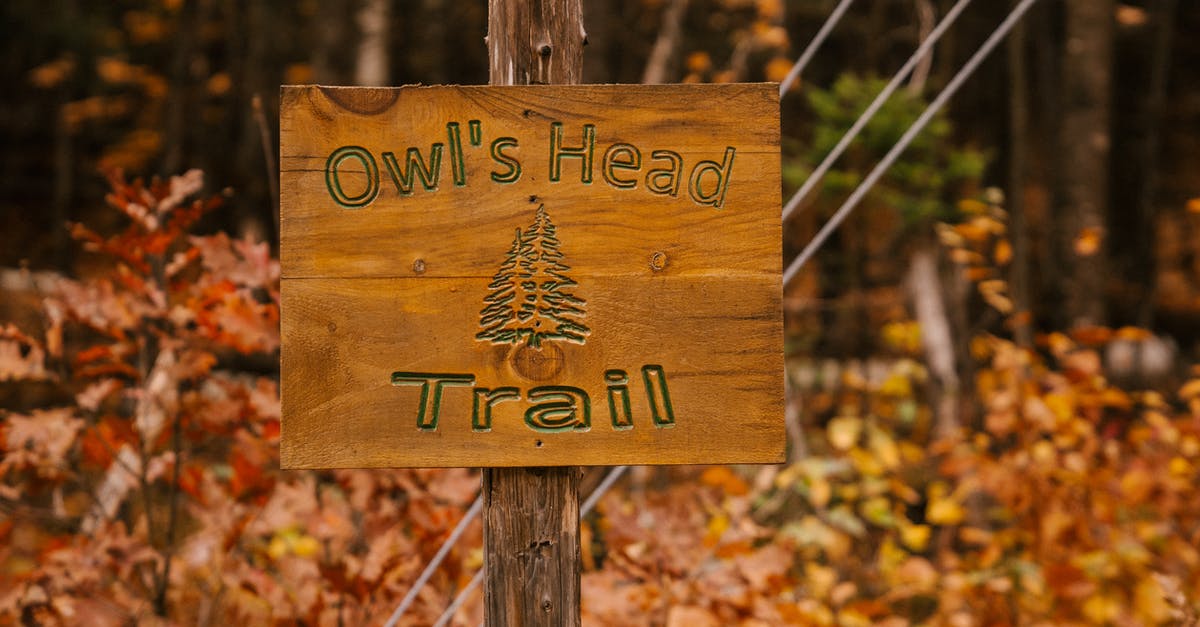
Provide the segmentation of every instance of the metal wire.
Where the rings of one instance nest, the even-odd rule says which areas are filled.
[[[1022,0],[948,83],[892,148],[876,166],[788,267],[783,275],[783,285],[787,285],[810,259],[830,235],[848,216],[874,185],[936,114],[956,92],[965,80],[971,77],[981,63],[1004,38],[1037,0]]]
[[[814,55],[817,50],[852,4],[854,0],[842,0],[826,19],[822,26],[780,84],[780,99],[784,96],[799,77]]]
[[[460,537],[465,528],[482,510],[482,494],[476,501],[421,574],[386,623],[384,627],[393,627],[414,602],[417,595]],[[785,95],[812,59],[819,48],[850,7],[854,0],[841,0],[828,17],[780,84],[780,98]],[[621,475],[627,470],[627,466],[613,467],[581,507],[581,515],[585,515]],[[460,593],[439,619],[436,625],[444,625],[463,603],[468,594],[478,586],[482,576],[482,569]]]
[[[398,621],[415,600],[418,594],[463,534],[470,522],[474,520],[480,513],[482,508],[482,495],[479,495],[448,537],[430,562],[406,594],[399,605],[385,624],[385,627],[395,627]]]
[[[859,203],[934,116],[956,92],[1037,0],[1022,0],[951,80],[892,148],[788,267],[784,274],[783,283],[787,285]],[[959,0],[881,92],[787,204],[782,212],[785,221],[861,130],[972,0]],[[404,598],[385,626],[393,627],[415,599],[419,592],[464,532],[467,526],[481,511],[483,499],[479,496]],[[841,0],[780,85],[780,97],[784,96],[811,60],[816,52],[854,0]],[[434,627],[444,627],[482,581],[485,571],[481,568],[440,616]],[[580,516],[586,515],[629,467],[617,466],[610,471],[581,507]]]
[[[807,178],[799,190],[794,193],[783,208],[783,218],[785,222],[794,213],[801,203],[824,177],[835,162],[900,85],[911,73],[953,23],[972,0],[959,0],[948,12],[875,98],[818,166]]]

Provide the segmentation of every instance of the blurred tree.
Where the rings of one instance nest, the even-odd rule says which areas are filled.
[[[1109,160],[1111,141],[1112,58],[1115,0],[1070,0],[1064,3],[1066,18],[1062,64],[1062,124],[1058,168],[1061,184],[1061,201],[1059,219],[1060,255],[1067,273],[1063,284],[1065,317],[1071,326],[1101,325],[1107,321],[1105,307],[1106,277],[1106,230],[1109,189]]]

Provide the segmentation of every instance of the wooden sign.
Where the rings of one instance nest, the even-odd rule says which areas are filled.
[[[782,462],[784,455],[778,88],[765,84],[727,85],[339,88],[283,87],[281,103],[282,465],[287,468],[511,466]]]

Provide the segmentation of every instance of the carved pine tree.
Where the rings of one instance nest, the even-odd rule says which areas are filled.
[[[519,256],[530,248],[524,242],[520,228],[515,230],[514,241],[488,287],[490,291],[484,301],[486,306],[480,313],[480,325],[484,329],[476,335],[476,339],[492,341],[494,343],[516,343],[520,339],[515,329],[510,328],[517,317],[513,303],[516,298],[516,275]]]
[[[564,262],[556,229],[542,205],[538,208],[534,223],[523,232],[518,230],[512,245],[489,287],[490,291],[480,315],[481,332],[476,335],[477,339],[499,344],[525,342],[529,347],[540,348],[542,341],[567,341],[582,344],[590,331],[583,321],[586,302],[569,291],[578,284],[566,274],[570,268]]]

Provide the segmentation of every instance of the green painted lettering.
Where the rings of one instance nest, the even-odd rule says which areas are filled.
[[[504,148],[517,148],[518,140],[512,137],[501,137],[492,142],[490,148],[491,158],[499,164],[506,167],[507,171],[492,171],[491,178],[495,183],[515,183],[521,176],[521,164],[516,158],[504,153]]]
[[[328,158],[325,167],[325,178],[328,191],[335,202],[346,208],[361,208],[371,203],[377,196],[379,189],[379,176],[377,164],[373,156],[364,148],[357,146],[343,146],[333,151]],[[342,185],[339,167],[347,159],[356,159],[362,164],[366,178],[366,187],[358,196],[349,196],[345,191]]]
[[[543,432],[557,432],[570,430],[583,431],[590,430],[590,399],[584,390],[568,386],[540,386],[528,391],[529,400],[536,403],[525,412],[525,423],[533,430]]]
[[[677,153],[666,150],[656,150],[651,153],[651,160],[666,160],[671,164],[664,168],[656,168],[649,170],[645,179],[647,188],[653,193],[661,195],[677,196],[683,171],[683,158]]]
[[[494,406],[500,402],[520,400],[521,396],[517,387],[502,387],[497,389],[478,388],[474,390],[474,399],[472,415],[472,430],[478,432],[490,432],[492,427],[492,411]]]
[[[628,430],[633,428],[631,407],[628,389],[628,374],[623,370],[614,370],[606,370],[604,377],[607,387],[607,393],[611,422],[614,430]]]
[[[642,369],[643,379],[647,393],[653,424],[658,428],[674,426],[675,418],[667,385],[666,375],[662,365],[645,365]]]
[[[389,174],[400,193],[405,195],[412,194],[414,174],[421,179],[421,183],[426,191],[432,191],[437,190],[440,177],[440,170],[443,147],[443,143],[434,143],[431,147],[429,164],[427,168],[418,149],[413,146],[407,149],[404,169],[401,168],[393,152],[385,152],[381,155]]]
[[[445,374],[402,372],[393,372],[391,376],[391,383],[395,386],[421,386],[421,393],[417,416],[417,428],[424,431],[435,431],[438,425],[443,389],[448,386],[462,387],[474,385],[475,378],[474,374]]]
[[[455,122],[451,122],[447,124],[447,129],[450,151],[450,157],[452,169],[452,177],[456,186],[461,187],[466,185],[466,174],[460,128],[459,123]]]
[[[471,146],[478,147],[482,145],[482,137],[481,120],[471,120],[468,122],[469,134],[469,140]]]
[[[616,170],[628,170],[635,171],[640,169],[642,164],[642,158],[640,150],[631,144],[623,143],[615,143],[607,149],[602,160],[602,173],[605,181],[616,188],[631,189],[636,187],[637,183],[636,177],[632,179],[622,179],[617,176]]]
[[[727,146],[722,163],[705,160],[698,163],[693,170],[690,177],[689,192],[693,201],[702,205],[709,205],[718,209],[722,207],[729,182],[735,154],[735,149]],[[716,183],[711,193],[705,193],[702,179],[707,172],[713,173],[716,177]]]
[[[555,121],[551,124],[550,145],[550,160],[549,181],[554,182],[560,181],[561,175],[561,161],[566,158],[577,158],[581,160],[581,182],[587,184],[592,183],[592,173],[593,157],[596,133],[594,124],[585,124],[583,128],[583,145],[578,147],[563,147],[563,124]]]

